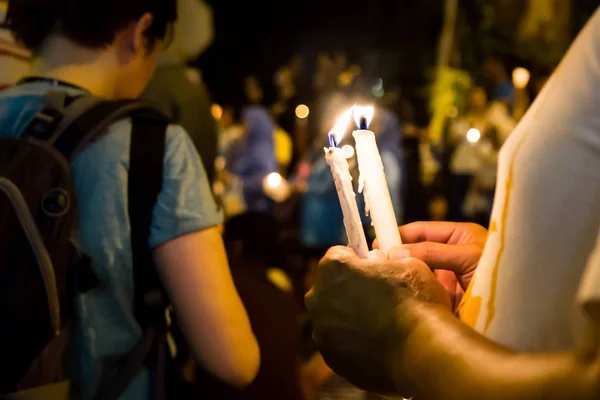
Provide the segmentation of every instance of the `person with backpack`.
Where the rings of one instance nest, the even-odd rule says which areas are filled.
[[[259,349],[247,315],[233,283],[219,229],[222,219],[196,149],[183,128],[172,124],[151,107],[133,100],[138,97],[154,71],[157,53],[176,17],[176,0],[81,1],[77,0],[10,0],[6,21],[16,38],[35,54],[30,75],[14,87],[0,92],[0,317],[4,323],[0,338],[0,398],[65,399],[116,399],[183,398],[166,394],[176,380],[169,377],[171,355],[181,349],[181,343],[168,338],[169,321],[174,317],[192,355],[207,372],[234,386],[243,387],[253,380],[259,368]]]

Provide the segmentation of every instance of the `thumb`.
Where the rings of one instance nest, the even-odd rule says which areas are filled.
[[[411,257],[414,257],[423,261],[433,270],[439,269],[452,271],[459,275],[462,275],[472,271],[475,268],[480,255],[479,248],[475,245],[454,245],[432,242],[420,242],[422,243],[408,244],[404,245],[404,250],[409,252]]]

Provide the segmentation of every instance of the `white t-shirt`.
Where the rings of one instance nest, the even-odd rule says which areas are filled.
[[[487,243],[473,281],[459,309],[461,319],[493,340],[522,351],[551,351],[571,348],[583,338],[586,322],[576,300],[577,290],[588,259],[594,248],[600,225],[600,11],[597,11],[580,34],[558,68],[521,122],[507,140],[500,153],[496,194]]]
[[[600,304],[600,233],[597,240],[596,247],[589,258],[586,269],[582,278],[577,298],[579,303],[584,306],[593,303]]]

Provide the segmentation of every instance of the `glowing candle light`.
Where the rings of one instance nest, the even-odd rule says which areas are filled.
[[[289,183],[278,173],[272,173],[263,178],[263,189],[264,193],[276,202],[281,203],[285,201],[289,196],[291,191]]]
[[[471,143],[475,144],[475,143],[479,142],[479,141],[481,137],[481,133],[478,129],[474,128],[472,128],[468,130],[466,136],[468,141]]]
[[[370,214],[380,248],[386,255],[393,248],[402,244],[392,203],[380,154],[376,142],[374,133],[367,129],[374,113],[374,108],[355,106],[354,111],[355,120],[359,129],[353,133],[356,143],[355,147],[357,156],[360,175],[359,180],[359,192],[364,192],[366,209]]]
[[[329,140],[331,147],[324,149],[326,160],[331,169],[341,207],[343,212],[344,224],[349,241],[349,245],[359,256],[364,258],[368,257],[369,251],[365,236],[352,185],[352,178],[349,171],[349,166],[343,150],[337,147],[341,140],[347,128],[352,116],[352,109],[350,109],[339,118],[335,126],[329,134]]]
[[[518,67],[513,70],[512,79],[513,77],[513,85],[518,89],[524,89],[528,84],[530,80],[531,75],[529,71],[526,69],[522,67]]]

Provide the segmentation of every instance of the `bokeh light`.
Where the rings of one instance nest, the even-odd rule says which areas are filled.
[[[477,129],[475,128],[471,128],[473,129],[469,129],[466,136],[468,141],[471,143],[476,143],[480,140],[481,136],[481,132]]]
[[[218,104],[213,104],[211,107],[211,113],[214,119],[218,121],[220,121],[223,115],[223,108]]]
[[[524,89],[528,84],[531,76],[530,72],[526,69],[522,67],[518,67],[513,70],[513,83],[516,88],[520,89]]]
[[[272,173],[267,176],[266,181],[268,186],[274,188],[276,188],[280,186],[282,182],[282,176],[278,173]]]
[[[310,112],[309,107],[303,104],[301,104],[296,107],[295,112],[297,118],[301,119],[305,119],[309,116]]]
[[[216,157],[214,164],[216,170],[221,171],[225,169],[227,162],[226,163],[226,158],[222,156],[217,156],[219,157]]]

